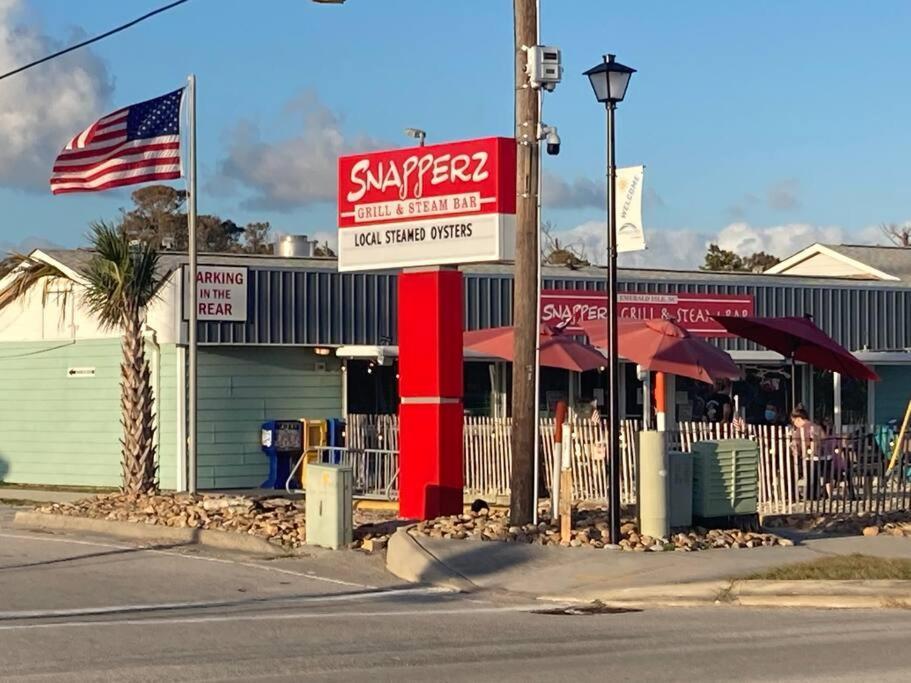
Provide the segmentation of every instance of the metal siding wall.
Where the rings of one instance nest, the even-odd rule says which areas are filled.
[[[121,352],[119,339],[83,340],[70,343],[52,342],[5,342],[0,345],[0,480],[9,483],[63,485],[120,486],[121,482],[120,369]],[[68,367],[93,367],[95,372],[91,377],[68,378]]]
[[[201,344],[290,345],[396,344],[397,295],[395,274],[353,273],[342,274],[325,270],[251,270],[250,317],[246,323],[218,322],[201,323],[199,336]],[[692,273],[675,283],[671,275],[620,279],[622,290],[643,293],[691,293],[736,295],[753,294],[756,315],[771,316],[813,314],[816,323],[848,348],[897,349],[910,346],[908,317],[911,313],[911,289],[839,285],[835,287],[750,284],[692,280]],[[466,330],[512,324],[512,277],[507,274],[466,273],[464,312]],[[605,290],[605,278],[548,275],[543,281],[546,289]],[[736,338],[719,340],[724,348],[742,350],[756,347]]]
[[[312,351],[299,349],[234,348],[230,349],[204,349],[199,355],[199,407],[198,483],[200,488],[257,487],[266,477],[268,466],[260,446],[260,426],[267,419],[327,418],[340,416],[342,406],[342,375],[339,361],[331,357],[318,357]]]

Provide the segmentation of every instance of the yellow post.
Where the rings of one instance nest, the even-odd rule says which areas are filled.
[[[911,419],[911,399],[909,401],[899,433],[896,439],[887,471],[891,472],[891,470],[895,467],[901,447],[909,422]]]
[[[301,461],[299,476],[302,488],[306,488],[306,468],[307,464],[319,461],[319,451],[317,447],[326,446],[327,436],[326,420],[315,420],[302,418],[303,428],[302,451],[305,456]]]

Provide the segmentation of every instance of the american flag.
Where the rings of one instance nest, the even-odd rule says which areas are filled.
[[[182,88],[165,95],[118,110],[100,119],[69,141],[55,161],[50,183],[52,193],[89,192],[144,182],[180,178],[181,172],[179,123]]]

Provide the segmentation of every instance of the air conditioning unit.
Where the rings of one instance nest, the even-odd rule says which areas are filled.
[[[693,514],[697,520],[724,518],[728,523],[739,524],[738,517],[748,522],[756,518],[758,507],[758,472],[759,452],[757,442],[745,439],[721,439],[694,443],[692,449],[694,471],[693,486]]]

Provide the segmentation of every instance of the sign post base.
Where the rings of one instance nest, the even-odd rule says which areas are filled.
[[[425,520],[444,515],[460,514],[463,509],[463,429],[462,274],[458,270],[435,267],[402,273],[398,278],[400,425],[399,452],[399,517]]]

